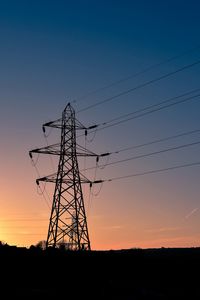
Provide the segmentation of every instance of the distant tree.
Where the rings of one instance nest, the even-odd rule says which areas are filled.
[[[6,242],[2,241],[0,241],[0,247],[9,246]]]
[[[36,249],[37,248],[44,250],[46,249],[46,241],[44,240],[39,241],[36,245]]]
[[[32,245],[28,248],[31,250],[33,250],[37,247],[36,246]]]
[[[62,250],[66,250],[66,246],[65,243],[61,242],[59,245],[59,249]]]

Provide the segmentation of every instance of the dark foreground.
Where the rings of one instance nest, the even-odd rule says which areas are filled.
[[[107,299],[112,300],[167,299],[200,299],[200,285],[199,281],[200,263],[200,248],[176,249],[163,249],[107,251],[103,252],[98,251],[86,252],[68,252],[61,250],[57,250],[49,249],[45,251],[36,248],[30,249],[23,249],[4,246],[0,248],[0,299]]]

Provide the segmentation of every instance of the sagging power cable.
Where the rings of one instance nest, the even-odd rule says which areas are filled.
[[[152,170],[136,173],[122,176],[110,178],[108,179],[101,179],[97,180],[94,182],[91,183],[93,184],[97,184],[105,182],[109,182],[117,180],[127,179],[128,178],[141,176],[153,174],[177,169],[191,167],[196,166],[200,166],[200,161],[196,162],[194,162],[185,164],[177,165],[164,168]]]
[[[134,111],[127,114],[124,114],[120,116],[104,122],[102,123],[96,124],[97,129],[94,130],[99,131],[101,131],[111,127],[125,123],[134,119],[136,119],[156,112],[165,109],[170,108],[175,106],[186,102],[196,100],[199,96],[200,98],[200,93],[177,101],[173,101],[175,100],[192,94],[198,91],[200,91],[200,88],[196,88],[198,89],[195,89],[177,96],[172,97],[148,106],[146,106],[140,109]],[[93,130],[89,133],[91,134],[94,132]],[[84,135],[82,135],[77,136],[80,137]]]
[[[144,154],[133,156],[125,159],[119,160],[113,162],[107,163],[106,167],[107,166],[114,165],[129,161],[143,158],[160,154],[168,152],[185,148],[195,146],[200,144],[200,141],[196,141],[196,142],[189,143],[173,147],[172,147],[165,149]],[[96,167],[91,167],[86,170],[94,169]],[[101,167],[101,166],[102,165],[98,166]]]
[[[134,87],[124,91],[100,101],[86,107],[78,111],[77,113],[83,112],[87,110],[91,109],[98,106],[109,102],[120,98],[120,97],[128,94],[136,90],[143,88],[156,82],[160,81],[176,74],[185,70],[193,67],[199,64],[200,64],[200,60],[198,60],[193,63],[189,64],[188,64],[180,68],[175,70],[176,71],[169,72],[161,76],[155,78],[151,80],[145,82]]]
[[[200,49],[200,48],[199,44],[198,46],[194,47],[193,48],[183,52],[183,53],[173,56],[162,61],[158,63],[152,65],[138,72],[120,79],[104,86],[92,91],[85,94],[79,97],[75,100],[74,101],[75,103],[79,102],[83,100],[87,97],[91,95],[93,95],[99,92],[110,88],[114,86],[127,81],[134,78],[146,73],[156,68],[173,61],[178,59],[179,58],[183,57]]]

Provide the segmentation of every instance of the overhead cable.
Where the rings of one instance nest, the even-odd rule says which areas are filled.
[[[128,117],[132,115],[134,115],[143,112],[148,111],[150,109],[158,107],[164,104],[169,103],[177,99],[185,97],[200,91],[200,88],[197,88],[192,90],[176,96],[172,97],[166,99],[150,105],[144,107],[135,111],[125,114],[122,115],[118,117],[112,119],[106,122],[104,122],[100,125],[108,125],[106,124],[111,123]],[[189,100],[192,98],[187,98],[185,100]],[[193,95],[194,98],[196,95]],[[197,95],[198,97],[199,95],[199,94]],[[172,102],[175,103],[177,102]]]
[[[87,93],[82,96],[79,97],[75,100],[72,102],[79,102],[86,98],[87,97],[95,94],[99,92],[110,88],[114,86],[129,80],[139,76],[150,71],[154,69],[177,59],[183,57],[188,54],[192,53],[200,48],[199,44],[198,46],[192,48],[192,49],[185,51],[182,53],[178,55],[176,55],[170,58],[168,58],[158,63],[152,65],[138,72],[128,76],[120,79],[97,89]]]
[[[137,110],[128,114],[122,115],[114,119],[98,124],[98,129],[96,129],[96,131],[100,131],[129,121],[135,119],[151,114],[155,112],[160,111],[164,109],[172,107],[176,105],[184,103],[192,100],[196,100],[199,96],[200,98],[200,94],[194,95],[174,102],[171,101],[180,98],[186,95],[186,94],[190,94],[194,92],[195,91],[200,90],[200,89],[197,89],[190,92],[177,96],[152,105],[150,106],[145,107],[139,110]],[[168,104],[167,104],[160,107],[159,106],[165,103],[169,103],[167,102],[173,102]],[[117,121],[113,123],[112,123],[115,119]],[[83,136],[81,135],[77,136],[79,137]],[[92,133],[93,131],[89,132]],[[133,115],[132,117],[130,116]],[[131,117],[126,117],[129,116]]]
[[[107,103],[122,96],[126,95],[138,89],[140,89],[152,84],[159,81],[174,75],[185,70],[193,67],[199,64],[200,64],[200,60],[198,60],[193,63],[189,64],[188,64],[176,70],[165,74],[148,81],[145,82],[134,87],[124,91],[100,101],[86,107],[78,111],[77,113],[83,112],[87,110],[91,109],[102,104]]]
[[[153,174],[177,169],[190,167],[195,166],[200,166],[200,161],[196,162],[185,164],[180,165],[172,166],[165,168],[158,169],[146,171],[140,173],[136,173],[122,176],[116,177],[111,178],[102,180],[97,180],[92,184],[96,184],[104,182],[109,182],[117,180],[127,179],[128,178],[141,176]]]
[[[143,158],[159,154],[168,152],[185,148],[194,146],[200,144],[200,141],[196,141],[198,142],[194,142],[181,145],[165,149],[144,154],[134,156],[124,159],[111,162],[106,164],[106,166],[114,165],[117,164],[129,161]],[[96,168],[95,167],[91,167],[86,170],[92,169]],[[106,167],[103,165],[99,165],[99,167]]]
[[[185,136],[193,134],[198,133],[200,132],[200,129],[195,129],[197,130],[188,131],[178,134],[170,136],[164,138],[156,139],[152,141],[136,145],[124,148],[122,148],[116,151],[112,152],[109,153],[111,154],[116,154],[127,151],[133,149],[135,149],[147,146],[158,143],[174,139]]]

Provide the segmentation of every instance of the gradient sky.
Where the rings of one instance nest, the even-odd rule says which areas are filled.
[[[59,118],[69,100],[77,111],[97,102],[192,63],[200,59],[200,20],[199,16],[200,4],[198,0],[184,1],[173,0],[163,1],[127,1],[60,1],[36,1],[0,1],[0,133],[1,140],[0,155],[1,166],[0,215],[0,240],[21,246],[28,246],[46,238],[49,218],[49,209],[42,196],[38,195],[35,181],[37,175],[28,155],[28,150],[45,145],[41,127],[43,123]],[[94,186],[92,201],[88,213],[89,233],[93,249],[112,249],[142,247],[178,247],[199,246],[200,234],[199,165],[193,167],[105,183],[98,194],[100,186]],[[180,133],[200,128],[199,115],[200,103],[197,99],[98,132],[92,141],[87,141],[87,147],[98,153],[112,151]],[[104,104],[77,114],[77,118],[85,125],[100,123],[166,99],[200,88],[200,64]],[[109,178],[199,161],[200,145],[107,167],[97,171],[97,179]],[[199,133],[177,139],[126,152],[110,157],[109,162],[184,144],[200,141]],[[92,94],[88,93],[133,75],[175,56],[179,57],[140,75]],[[40,155],[37,166],[42,176],[53,172],[49,158]],[[58,140],[58,131],[49,135],[48,142],[53,143]],[[89,187],[83,187],[86,205],[88,209]],[[95,160],[88,159],[79,166],[95,166]],[[94,178],[94,169],[84,174],[90,178]],[[52,192],[52,187],[47,187],[50,196]]]

